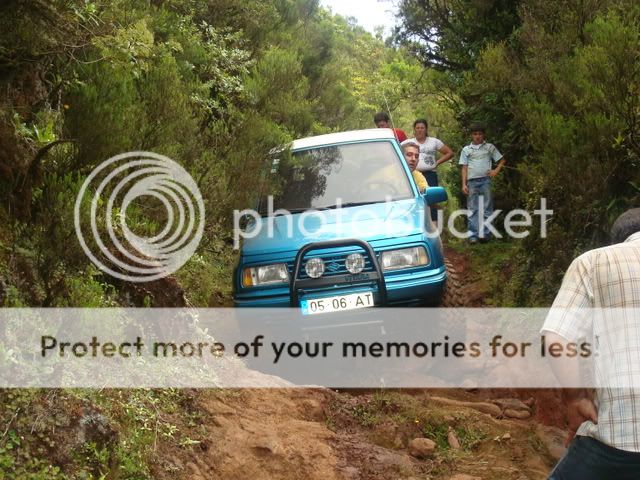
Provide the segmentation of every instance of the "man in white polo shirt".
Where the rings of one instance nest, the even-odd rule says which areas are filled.
[[[469,242],[473,244],[479,241],[489,241],[491,234],[487,224],[480,230],[480,216],[485,220],[490,217],[493,212],[493,205],[491,187],[491,181],[501,170],[505,162],[505,158],[493,144],[485,142],[484,136],[485,132],[484,126],[475,122],[471,127],[472,143],[463,148],[460,157],[459,163],[462,167],[462,191],[468,196],[467,207],[470,212],[468,224],[469,234]],[[493,162],[498,162],[497,166],[493,169]]]

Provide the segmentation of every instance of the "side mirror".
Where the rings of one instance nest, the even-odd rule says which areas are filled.
[[[428,187],[423,194],[423,196],[427,205],[431,205],[447,201],[448,197],[446,190],[442,187]]]
[[[245,213],[239,219],[238,226],[241,231],[245,232],[250,230],[255,226],[256,222],[255,217],[249,214]]]

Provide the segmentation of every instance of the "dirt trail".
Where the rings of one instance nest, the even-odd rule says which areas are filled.
[[[337,467],[338,461],[330,445],[336,435],[324,426],[322,420],[326,391],[270,389],[208,392],[200,395],[197,401],[205,416],[204,425],[208,439],[201,450],[194,455],[175,455],[169,460],[186,472],[185,477],[197,480],[246,478],[259,479],[285,478],[332,479],[340,478]]]
[[[153,478],[173,478],[180,471],[180,477],[198,480],[247,478],[258,479],[319,479],[376,480],[395,478],[448,479],[461,472],[478,479],[544,479],[559,452],[552,449],[562,440],[558,432],[544,432],[533,420],[498,419],[459,400],[452,403],[448,396],[460,396],[462,392],[424,391],[420,395],[389,391],[356,395],[323,389],[243,389],[194,392],[193,408],[201,413],[201,424],[197,427],[202,443],[191,450],[166,446],[159,453],[164,461],[157,465]],[[411,440],[426,436],[436,441],[435,451],[425,458],[417,458],[409,453]],[[445,439],[448,431],[456,432],[461,445],[459,449],[450,448]]]
[[[510,397],[522,400],[533,398],[537,407],[534,414],[536,420],[545,426],[549,426],[561,428],[565,426],[566,416],[566,407],[562,400],[562,391],[551,389],[484,389],[474,392],[478,400]],[[445,247],[445,257],[454,264],[464,287],[464,294],[468,300],[468,307],[480,308],[486,306],[484,299],[487,294],[483,283],[475,278],[472,270],[470,258],[464,254],[454,249]]]
[[[327,389],[279,389],[208,390],[192,392],[192,409],[198,412],[200,424],[179,426],[201,442],[189,449],[164,444],[158,453],[163,460],[156,465],[153,478],[165,479],[178,477],[198,480],[247,478],[258,479],[345,479],[349,480],[416,479],[500,479],[527,480],[544,479],[557,458],[562,454],[563,432],[552,425],[562,425],[563,419],[557,392],[545,390],[427,390],[338,392]],[[464,281],[470,277],[470,260],[459,252],[448,251],[447,256],[456,266]],[[411,444],[417,437],[434,440],[434,451],[419,459]],[[483,292],[475,285],[466,283],[471,306],[483,307]]]

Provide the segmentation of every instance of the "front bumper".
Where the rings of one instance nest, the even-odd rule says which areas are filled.
[[[379,294],[375,291],[374,298],[376,306],[409,306],[422,304],[426,301],[434,304],[441,299],[446,280],[446,269],[443,264],[439,267],[426,269],[411,269],[406,272],[394,272],[383,275],[386,292],[386,302],[383,302]],[[275,307],[286,308],[291,306],[291,299],[289,286],[275,288],[236,293],[234,300],[234,307]],[[299,298],[318,298],[356,293],[373,290],[371,286],[355,284],[336,286],[315,290]]]

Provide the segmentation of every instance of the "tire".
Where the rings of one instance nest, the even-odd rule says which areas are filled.
[[[466,298],[464,294],[464,289],[462,279],[460,274],[454,265],[449,261],[445,259],[445,265],[447,273],[447,280],[444,288],[440,305],[441,307],[456,308],[467,306]]]

